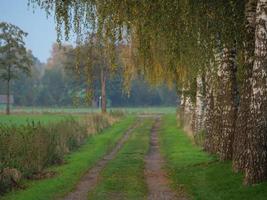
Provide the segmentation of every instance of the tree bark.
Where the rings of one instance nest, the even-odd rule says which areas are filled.
[[[211,153],[215,153],[214,145],[214,141],[213,136],[214,138],[214,131],[213,133],[214,127],[214,104],[215,99],[214,98],[214,90],[213,85],[214,87],[213,81],[214,77],[213,72],[213,65],[212,65],[206,69],[206,93],[205,97],[206,109],[205,126],[205,137],[204,148],[207,152]]]
[[[252,131],[248,132],[248,150],[247,163],[245,171],[245,184],[253,184],[261,182],[267,178],[267,0],[258,0],[257,4],[256,17],[255,45],[255,59],[252,72],[252,88],[250,108],[251,110],[251,117],[249,123]]]
[[[247,157],[247,142],[248,138],[247,136],[249,131],[253,131],[248,126],[249,122],[249,118],[251,114],[250,111],[250,105],[252,88],[252,84],[251,79],[254,60],[255,38],[255,26],[256,8],[256,4],[257,4],[256,0],[249,0],[246,4],[245,12],[246,20],[245,18],[246,35],[245,33],[244,52],[245,55],[244,60],[244,81],[241,87],[240,101],[237,120],[236,125],[236,129],[234,142],[233,149],[233,168],[235,172],[244,171],[246,165]]]
[[[185,91],[184,108],[184,129],[190,136],[194,136],[191,134],[193,134],[194,118],[194,106],[191,98],[189,94],[189,90],[188,89]]]
[[[180,127],[183,127],[184,125],[184,121],[185,103],[184,88],[182,88],[180,99],[180,106],[178,114],[180,114],[176,117],[178,118]]]
[[[101,71],[101,111],[102,113],[106,113],[107,111],[107,106],[106,108],[107,103],[106,94],[106,74],[107,76],[105,69],[102,68]]]
[[[9,115],[10,115],[10,87],[11,73],[11,68],[9,65],[8,70],[7,85],[7,95],[6,110],[6,114]]]
[[[7,83],[7,95],[6,110],[6,114],[9,115],[10,115],[10,80],[8,80]]]
[[[220,119],[217,123],[219,127],[216,131],[218,131],[217,134],[219,137],[219,154],[220,160],[228,160],[232,159],[233,149],[233,145],[235,129],[235,125],[237,112],[237,83],[236,74],[237,70],[236,63],[236,52],[235,48],[230,49],[225,47],[223,50],[222,59],[220,67],[218,71],[218,82],[219,80],[218,97],[217,105],[219,109],[218,115]]]
[[[200,71],[198,75],[197,74],[196,85],[196,97],[194,119],[194,128],[193,133],[194,131],[194,137],[196,137],[200,134],[203,129],[204,122],[203,117],[204,119],[204,80],[203,75]]]
[[[218,131],[219,127],[218,125],[221,120],[220,117],[221,117],[217,101],[217,89],[218,91],[217,73],[218,69],[216,69],[220,66],[221,60],[221,54],[217,47],[214,50],[214,60],[211,60],[209,65],[206,68],[206,90],[205,101],[206,105],[205,120],[205,133],[206,133],[205,137],[204,148],[207,152],[212,153],[218,153],[219,139]]]

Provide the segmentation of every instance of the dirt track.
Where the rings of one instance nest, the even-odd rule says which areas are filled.
[[[182,195],[175,193],[170,187],[168,178],[166,172],[162,169],[164,165],[164,160],[161,155],[159,150],[158,131],[158,130],[160,126],[160,117],[157,117],[157,118],[152,128],[151,133],[150,149],[145,159],[145,174],[146,180],[148,187],[148,200],[186,200],[186,198]]]
[[[76,188],[65,197],[64,196],[63,200],[87,200],[88,194],[93,188],[97,185],[100,173],[110,160],[114,159],[116,155],[123,145],[127,140],[132,132],[140,123],[137,122],[127,130],[123,137],[119,140],[115,147],[112,149],[110,153],[109,153],[96,163],[94,167],[92,168],[85,174],[77,185]]]

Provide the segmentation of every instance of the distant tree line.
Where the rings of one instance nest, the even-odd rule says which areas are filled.
[[[41,63],[30,51],[29,54],[34,64],[30,67],[30,77],[26,74],[20,73],[17,79],[11,82],[11,93],[14,97],[14,106],[89,106],[91,100],[95,102],[95,106],[98,106],[99,97],[101,96],[101,87],[100,78],[96,77],[93,82],[93,97],[89,100],[86,97],[87,83],[86,85],[85,77],[75,72],[75,63],[75,55],[71,52],[76,50],[70,45],[64,45],[60,48],[58,44],[54,44],[51,52],[51,56],[46,63]],[[132,82],[131,90],[129,95],[124,92],[122,71],[118,71],[115,75],[108,79],[106,84],[107,96],[107,105],[112,107],[135,106],[171,106],[176,105],[176,101],[177,99],[175,91],[169,89],[164,85],[153,89],[141,76]],[[0,80],[0,94],[6,94],[6,85],[3,80]]]

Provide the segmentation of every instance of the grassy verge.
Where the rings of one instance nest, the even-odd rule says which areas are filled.
[[[46,114],[51,113],[49,114],[55,113],[60,114],[78,114],[93,113],[97,113],[101,111],[99,108],[83,108],[61,107],[63,108],[57,107],[29,107],[15,107],[10,111],[15,114],[20,113],[25,114],[27,113],[32,114],[36,113],[43,114],[41,113]],[[108,108],[108,111],[114,110],[112,111],[123,110],[124,112],[133,113],[176,113],[176,107],[170,107],[172,106],[168,107],[118,107]],[[5,112],[5,108],[1,110],[1,107],[0,109],[0,113],[1,113],[1,111],[3,116]]]
[[[152,120],[146,120],[143,125],[135,129],[127,142],[120,151],[115,159],[110,162],[101,175],[101,180],[99,184],[93,192],[89,195],[89,199],[105,200],[118,199],[128,199],[126,200],[135,199],[133,200],[143,199],[146,197],[147,189],[144,176],[144,157],[148,149],[149,145],[149,135],[151,128],[152,124]]]
[[[100,134],[90,137],[86,143],[79,150],[74,153],[69,155],[66,159],[66,164],[60,166],[49,168],[58,174],[53,178],[37,181],[29,181],[25,183],[27,187],[25,190],[16,191],[9,193],[1,198],[0,199],[11,200],[43,200],[54,199],[62,196],[69,192],[79,180],[86,171],[91,167],[108,151],[115,145],[118,140],[132,123],[134,122],[135,118],[133,117],[128,117],[120,122],[105,130]]]
[[[24,125],[28,123],[35,122],[35,123],[39,122],[43,124],[45,124],[53,122],[58,122],[70,117],[66,114],[15,114],[13,115],[0,115],[0,123],[3,124],[10,125],[8,124],[17,125]],[[72,118],[78,119],[82,118],[82,116],[76,115],[72,115]]]
[[[171,179],[172,179],[174,188],[178,189],[182,186],[188,192],[192,199],[211,200],[250,200],[255,199],[260,200],[266,199],[267,195],[267,183],[260,184],[252,187],[243,186],[242,181],[242,174],[234,174],[232,171],[230,162],[217,162],[215,157],[211,156],[204,152],[199,148],[192,144],[190,140],[181,129],[177,128],[175,117],[174,115],[167,115],[163,120],[160,136],[161,150],[166,159]]]

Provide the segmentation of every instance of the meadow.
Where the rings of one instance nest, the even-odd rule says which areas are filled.
[[[98,113],[102,111],[98,108],[84,107],[77,107],[79,108],[71,107],[13,107],[12,111],[14,114],[23,115],[27,114],[25,115],[32,114],[30,115],[39,114],[45,114],[43,115],[50,114],[63,114],[68,115],[73,114],[71,115],[78,114]],[[108,111],[122,111],[128,113],[176,113],[176,107],[115,107],[113,108],[108,108]],[[2,110],[0,107],[0,113],[4,113],[6,108],[2,107]],[[0,118],[1,120],[1,116],[0,114]]]

